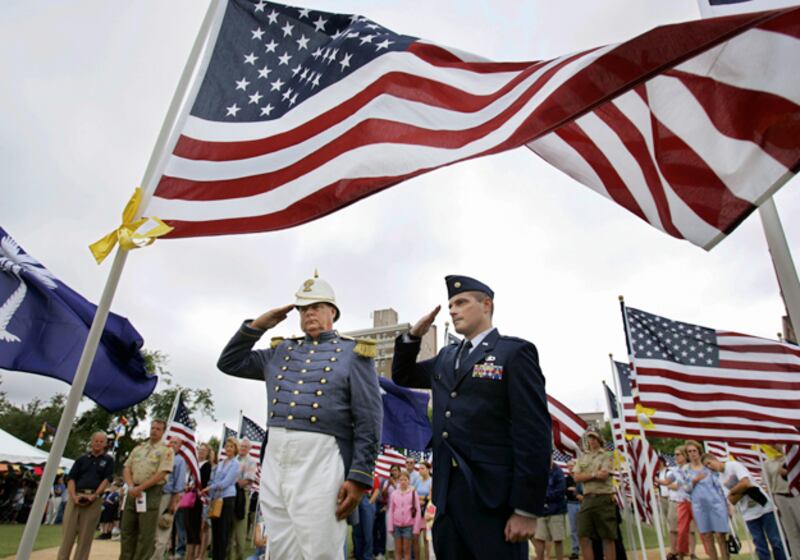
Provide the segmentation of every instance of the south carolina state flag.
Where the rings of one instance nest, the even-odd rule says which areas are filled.
[[[6,231],[0,228],[0,368],[46,375],[71,383],[96,310],[95,306],[60,281],[46,268],[22,249]],[[83,393],[109,411],[117,411],[142,401],[152,393],[157,383],[157,376],[147,375],[141,350],[143,339],[126,318],[110,313]]]

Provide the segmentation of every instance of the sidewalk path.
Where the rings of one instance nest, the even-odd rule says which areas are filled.
[[[118,560],[120,552],[120,545],[119,541],[95,540],[92,546],[90,556],[92,560]],[[30,555],[30,560],[55,560],[57,557],[58,547],[35,551]],[[0,560],[11,560],[17,558],[14,556],[10,556]]]

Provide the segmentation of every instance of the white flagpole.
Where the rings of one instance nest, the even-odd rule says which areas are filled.
[[[223,424],[222,431],[222,435],[219,441],[219,444],[217,452],[217,462],[219,462],[220,457],[224,447],[226,436],[227,431],[225,422]]]
[[[16,559],[29,560],[41,522],[51,486],[56,474],[88,377],[121,275],[127,258],[127,251],[118,248],[82,352],[48,457],[17,552]],[[155,162],[165,162],[167,139],[175,136],[174,126],[179,109],[193,80],[194,71],[209,37],[214,23],[217,32],[221,24],[222,0],[212,0],[210,4],[174,96],[146,171],[143,184],[155,184],[157,176],[154,172],[157,168]],[[141,216],[147,202],[143,200],[137,218]],[[206,49],[209,59],[211,49]],[[199,88],[197,83],[194,89]]]
[[[173,423],[174,418],[182,391],[178,389],[169,414],[167,418],[167,425],[163,435],[162,436],[162,442],[166,439],[169,428]]]
[[[651,496],[651,507],[656,518],[654,523],[659,546],[660,558],[666,558],[666,552],[661,531],[660,512],[658,508],[658,504],[654,503],[655,499],[655,490],[653,487],[653,477],[652,466],[649,460],[645,460],[647,475],[652,489]],[[623,296],[619,296],[624,328],[626,336],[626,346],[630,341],[630,332],[625,304]],[[643,441],[643,445],[648,445],[641,422],[638,422],[640,435]],[[629,360],[633,365],[633,349],[629,345],[628,349],[629,353]],[[614,367],[614,378],[616,382],[616,372]],[[624,426],[624,416],[623,418],[623,428]],[[614,366],[612,359],[612,367]],[[639,420],[637,415],[637,421]]]
[[[778,280],[779,286],[795,337],[800,330],[800,283],[798,276],[774,200],[770,198],[759,207],[759,213],[770,253]]]
[[[620,419],[620,429],[623,431],[621,437],[623,442],[622,451],[624,462],[624,474],[628,479],[628,483],[634,504],[632,515],[637,528],[640,547],[638,550],[636,544],[633,538],[632,529],[628,522],[627,526],[631,548],[636,552],[637,558],[641,557],[646,560],[647,557],[642,528],[638,515],[638,508],[630,471],[630,466],[624,436],[624,417],[620,413],[620,401],[615,378],[615,392],[617,392],[617,414]],[[613,418],[610,408],[610,404],[606,398],[611,424],[612,438],[616,449],[616,431],[613,424]],[[612,378],[616,376],[614,369],[613,356],[609,354],[612,367]],[[624,498],[624,485],[622,494]],[[607,387],[603,383],[604,390]]]

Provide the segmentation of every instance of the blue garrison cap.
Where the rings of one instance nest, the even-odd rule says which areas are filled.
[[[448,299],[462,292],[475,291],[481,292],[487,294],[490,298],[494,299],[494,294],[493,290],[483,283],[473,278],[465,276],[449,275],[445,277],[448,293]]]

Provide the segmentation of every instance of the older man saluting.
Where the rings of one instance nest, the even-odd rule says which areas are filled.
[[[527,559],[527,539],[535,534],[535,515],[542,515],[551,455],[551,427],[544,386],[544,378],[539,367],[537,350],[529,341],[501,335],[493,326],[494,293],[486,284],[465,276],[446,276],[450,313],[455,330],[464,337],[463,343],[446,346],[434,359],[416,362],[422,336],[428,331],[440,309],[439,305],[414,325],[409,332],[396,340],[392,372],[394,381],[403,386],[433,389],[433,469],[432,500],[437,508],[433,529],[434,548],[438,559]]]
[[[347,529],[345,520],[357,506],[364,491],[372,486],[375,459],[378,455],[382,416],[382,404],[373,362],[375,345],[342,336],[332,328],[340,314],[332,288],[315,274],[298,288],[295,303],[268,311],[252,321],[245,321],[223,351],[218,363],[219,369],[232,376],[266,380],[269,410],[268,425],[269,435],[263,468],[259,496],[270,541],[270,558],[318,560],[343,558]],[[279,324],[295,307],[300,315],[300,327],[306,336],[287,339],[273,338],[270,349],[251,350],[265,332]]]

